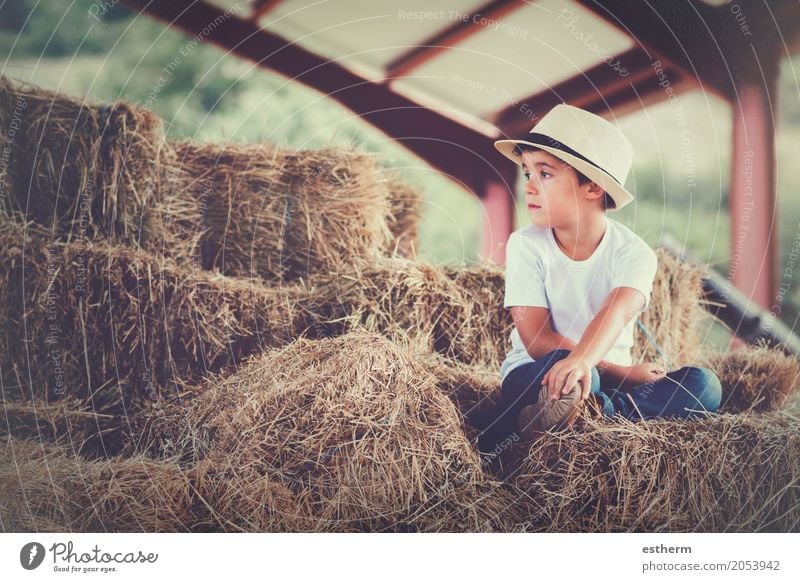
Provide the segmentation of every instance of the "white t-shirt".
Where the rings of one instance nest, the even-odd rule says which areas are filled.
[[[646,300],[641,312],[647,309],[657,268],[657,255],[636,233],[606,215],[607,227],[601,242],[590,257],[583,261],[573,261],[559,248],[551,228],[529,225],[512,233],[507,241],[504,309],[514,306],[536,306],[549,308],[554,331],[577,343],[611,290],[621,286],[631,287],[642,291]],[[633,330],[635,323],[634,317],[623,329],[616,341],[602,359],[619,365],[630,366],[632,362],[630,350],[633,344]],[[526,350],[515,326],[510,335],[511,348],[501,366],[501,375],[503,379],[514,368],[534,360]]]

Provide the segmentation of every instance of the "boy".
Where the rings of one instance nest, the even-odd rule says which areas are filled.
[[[599,116],[564,103],[553,108],[522,140],[497,140],[495,148],[523,168],[526,177],[525,198],[531,224],[514,232],[507,242],[504,308],[510,308],[514,324],[510,349],[501,367],[501,400],[490,425],[482,434],[478,445],[485,453],[513,433],[527,441],[545,431],[569,427],[590,395],[604,416],[622,415],[633,420],[661,417],[695,418],[718,409],[722,390],[717,376],[706,368],[687,366],[669,373],[656,363],[631,364],[634,319],[647,308],[657,267],[657,257],[644,241],[622,224],[606,216],[606,210],[619,210],[634,198],[623,186],[632,163],[633,148],[619,129]]]

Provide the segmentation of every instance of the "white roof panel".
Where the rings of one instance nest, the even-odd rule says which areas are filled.
[[[402,93],[406,88],[418,95],[427,94],[438,101],[448,103],[481,117],[485,117],[518,101],[567,79],[632,47],[633,43],[629,37],[570,0],[540,0],[523,7],[487,24],[481,31],[410,72],[407,79],[393,83],[393,88]]]
[[[370,80],[383,80],[386,64],[453,23],[459,14],[468,14],[484,4],[486,0],[449,0],[444,8],[433,7],[427,0],[405,0],[399,3],[391,0],[375,0],[368,2],[349,0],[288,0],[280,3],[260,20],[259,24],[266,29],[303,47],[325,58],[332,59]]]
[[[481,25],[479,30],[444,51],[440,51],[401,78],[390,82],[392,89],[425,106],[448,109],[448,115],[470,120],[473,126],[505,107],[515,105],[531,95],[576,75],[631,48],[634,44],[629,37],[572,0],[544,0],[519,2],[519,7],[495,19],[482,16],[470,19],[486,4],[486,0],[452,0],[433,6],[425,0],[405,0],[401,3],[388,0],[365,2],[354,0],[284,0],[264,15],[259,23],[263,28],[324,58],[331,59],[370,81],[379,82],[385,79],[387,65],[459,21],[470,20]],[[209,0],[223,7],[237,4],[235,0]]]

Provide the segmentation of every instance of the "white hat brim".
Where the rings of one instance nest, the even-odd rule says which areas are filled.
[[[495,148],[512,161],[521,167],[522,159],[512,152],[517,144],[526,144],[547,152],[566,162],[598,185],[611,196],[615,203],[615,207],[608,210],[619,210],[633,200],[634,196],[610,176],[595,166],[571,154],[555,148],[522,140],[499,140],[494,142]]]

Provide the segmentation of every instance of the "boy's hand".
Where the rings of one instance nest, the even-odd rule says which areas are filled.
[[[580,402],[588,398],[591,388],[591,366],[588,361],[579,358],[567,357],[555,363],[548,371],[543,378],[542,383],[547,385],[549,399],[556,400],[569,393],[576,385],[580,383],[581,391]]]
[[[642,363],[628,368],[628,374],[626,375],[625,382],[628,386],[633,387],[644,384],[654,382],[666,376],[666,372],[661,364],[653,363]]]

